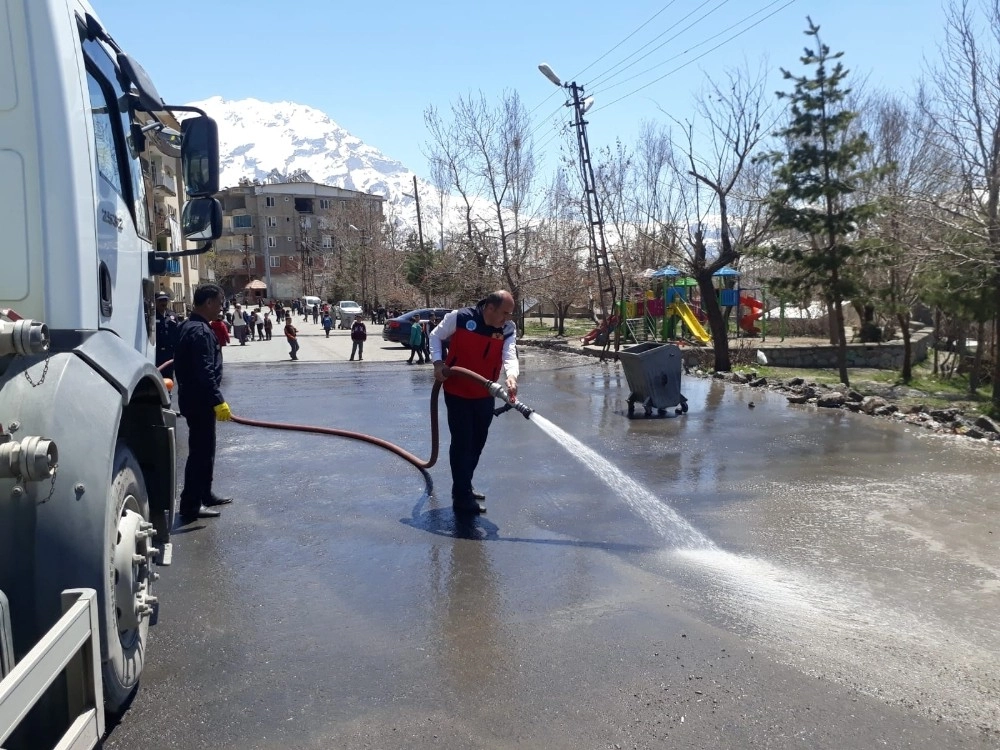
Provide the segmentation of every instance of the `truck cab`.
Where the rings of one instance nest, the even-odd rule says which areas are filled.
[[[106,708],[114,712],[123,708],[137,687],[145,658],[148,626],[156,620],[159,605],[152,591],[156,564],[168,564],[175,492],[175,417],[163,378],[153,364],[155,347],[154,278],[174,255],[204,252],[221,233],[221,208],[212,195],[218,191],[218,140],[216,124],[198,109],[165,104],[142,67],[117,44],[89,4],[80,0],[7,0],[0,4],[4,30],[0,35],[0,222],[6,235],[0,259],[0,589],[9,600],[15,657],[28,651],[58,619],[60,594],[64,589],[94,588],[100,608],[101,656]],[[145,154],[154,142],[178,151],[187,198],[180,221],[184,237],[202,244],[172,253],[159,252],[151,240],[149,179],[143,168]],[[164,112],[183,117],[179,134],[166,126]]]

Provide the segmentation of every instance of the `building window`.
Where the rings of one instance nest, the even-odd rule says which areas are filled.
[[[189,256],[189,268],[193,270],[198,270],[199,266],[198,255]]]
[[[268,236],[270,237],[267,237],[267,247],[272,248],[276,247],[276,238],[272,236]]]
[[[233,215],[233,225],[234,229],[239,228],[252,228],[252,215]]]
[[[325,249],[331,249],[333,246],[332,237],[329,235],[323,235],[321,239],[321,247]]]
[[[320,199],[320,208],[323,209],[330,209],[331,205],[331,201],[328,199]]]
[[[256,268],[256,257],[254,256],[249,256],[248,261],[248,268],[252,269]]]
[[[265,205],[268,207],[273,207],[277,204],[274,196],[265,196]]]
[[[277,217],[271,216],[266,217],[268,227],[276,227],[278,223]]]
[[[280,267],[280,256],[269,256],[269,264],[271,268],[276,268]]]

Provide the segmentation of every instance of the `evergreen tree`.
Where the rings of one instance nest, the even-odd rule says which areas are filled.
[[[842,302],[857,290],[848,264],[868,251],[857,238],[857,228],[875,212],[876,203],[861,203],[854,199],[855,189],[873,175],[859,168],[862,158],[871,148],[866,134],[851,127],[857,115],[844,106],[851,89],[843,87],[847,72],[838,60],[844,53],[831,54],[828,47],[820,41],[819,28],[809,17],[807,35],[815,40],[816,50],[806,48],[800,62],[814,68],[812,76],[796,76],[782,68],[785,80],[795,81],[793,93],[778,92],[779,98],[789,100],[789,124],[778,133],[787,149],[769,154],[777,184],[769,196],[775,215],[774,227],[786,238],[764,250],[766,255],[784,265],[784,276],[772,282],[778,291],[804,296],[819,292],[833,315],[838,367],[842,383],[848,383],[846,338]]]

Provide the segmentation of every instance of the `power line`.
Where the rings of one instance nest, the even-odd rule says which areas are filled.
[[[685,55],[730,31],[782,1],[783,0],[772,0],[766,5],[761,7],[729,26],[676,54],[642,71],[622,80],[609,85],[605,88],[590,92],[593,96],[610,90],[642,76],[668,63]]]
[[[608,103],[601,106],[593,111],[599,111],[625,99],[662,80],[722,47],[765,21],[796,2],[796,0],[789,0],[784,5],[739,32],[694,58],[659,77]]]
[[[680,19],[635,51],[621,60],[610,68],[599,74],[588,86],[597,86],[614,75],[614,71],[668,33],[674,30],[679,25],[713,1],[711,0],[704,0],[700,4]],[[658,49],[688,28],[689,26],[649,52],[642,59]],[[708,16],[731,0],[721,0],[718,5],[707,13]],[[624,70],[638,62],[638,60],[625,67]],[[706,16],[702,16],[699,21]]]
[[[630,39],[643,28],[647,25],[677,1],[671,0],[658,11],[610,49],[592,62],[574,76],[574,80],[613,52]],[[546,97],[528,113],[529,117],[549,100],[554,95],[554,91]]]

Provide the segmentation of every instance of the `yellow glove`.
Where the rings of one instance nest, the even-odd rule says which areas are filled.
[[[218,421],[229,421],[232,417],[232,413],[230,407],[226,401],[222,403],[214,406],[215,415]]]

